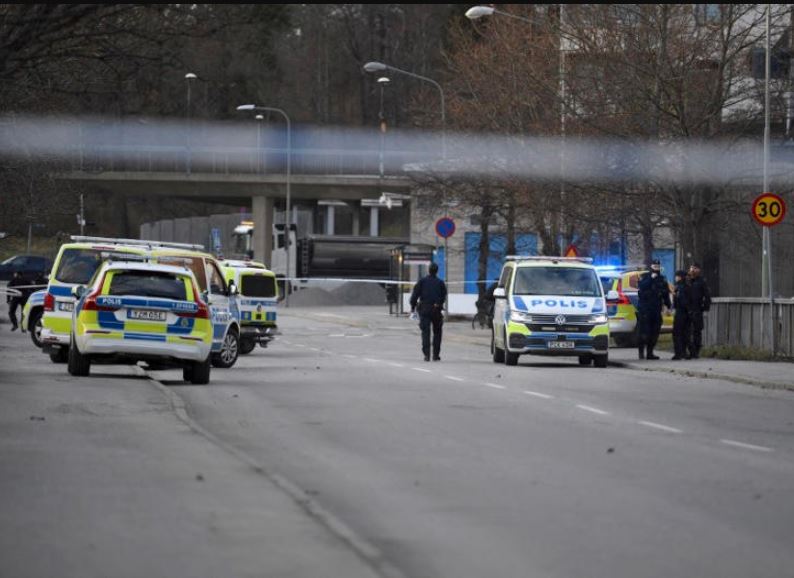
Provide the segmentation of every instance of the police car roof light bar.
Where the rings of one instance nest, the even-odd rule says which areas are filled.
[[[90,242],[127,245],[172,248],[187,249],[199,251],[205,251],[204,245],[169,242],[147,240],[114,238],[94,237],[74,235],[70,237],[72,241],[79,242]]]
[[[524,261],[529,260],[548,261],[559,262],[557,261],[572,262],[592,263],[593,259],[589,257],[567,257],[545,256],[531,256],[509,255],[505,257],[505,261]]]

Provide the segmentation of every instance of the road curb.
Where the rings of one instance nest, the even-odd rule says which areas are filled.
[[[378,575],[384,578],[408,578],[401,571],[389,562],[378,548],[365,539],[357,535],[348,525],[321,506],[301,488],[281,475],[268,470],[245,453],[221,440],[190,417],[186,402],[172,390],[140,368],[136,366],[136,373],[147,378],[162,395],[167,399],[174,414],[193,431],[221,449],[237,458],[288,496],[300,509],[330,532],[355,553],[358,558]]]
[[[721,380],[736,383],[750,385],[764,389],[787,391],[794,391],[794,384],[790,384],[771,382],[744,377],[710,372],[682,369],[674,369],[666,367],[651,367],[641,366],[630,362],[614,361],[610,360],[609,365],[616,367],[638,371],[645,371],[652,372],[667,373],[689,377]]]

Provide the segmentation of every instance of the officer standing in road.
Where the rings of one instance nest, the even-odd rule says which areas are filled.
[[[430,361],[430,330],[431,324],[433,329],[433,361],[440,361],[440,350],[442,337],[443,309],[447,296],[447,289],[445,283],[437,277],[438,267],[437,263],[431,263],[429,267],[429,274],[418,281],[414,287],[410,301],[412,316],[418,310],[422,335],[422,350],[425,361]]]
[[[658,360],[660,358],[653,353],[661,328],[662,322],[662,306],[671,307],[670,295],[667,280],[661,273],[661,267],[659,259],[653,259],[649,270],[641,275],[638,286],[638,294],[639,302],[637,310],[639,329],[639,359]]]
[[[9,318],[12,324],[12,328],[11,331],[16,331],[18,328],[18,324],[16,316],[16,310],[20,305],[24,306],[24,302],[26,299],[24,290],[16,290],[20,292],[20,295],[10,294],[10,292],[7,296],[8,310]],[[23,278],[20,272],[16,271],[13,275],[13,277],[6,287],[13,289],[15,287],[23,286],[28,284]]]
[[[690,359],[688,350],[689,344],[689,321],[688,310],[690,298],[690,291],[689,280],[685,270],[678,270],[675,275],[675,285],[673,303],[675,311],[674,315],[673,330],[674,353],[673,360]]]
[[[704,312],[709,311],[711,302],[710,292],[707,284],[705,280],[701,275],[701,266],[697,263],[692,263],[689,269],[689,278],[690,298],[688,306],[689,332],[690,341],[688,346],[690,355],[692,359],[698,359],[702,344],[702,332],[704,325]]]

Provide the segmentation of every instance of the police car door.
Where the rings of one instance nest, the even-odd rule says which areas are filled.
[[[224,337],[228,328],[235,317],[232,308],[237,309],[236,300],[228,295],[225,283],[219,269],[215,263],[207,259],[205,262],[205,268],[207,276],[211,318],[213,325],[213,340],[212,351],[220,351]]]
[[[505,333],[504,329],[506,321],[509,317],[509,301],[510,297],[509,290],[512,277],[513,267],[505,266],[502,271],[497,287],[504,290],[505,294],[505,298],[496,298],[494,304],[494,316],[493,320],[494,334],[494,341],[504,347],[503,338]]]

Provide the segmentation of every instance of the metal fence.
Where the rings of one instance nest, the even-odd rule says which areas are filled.
[[[711,308],[705,317],[704,338],[704,345],[710,346],[721,345],[729,345],[746,347],[768,351],[772,351],[773,335],[771,331],[775,330],[774,338],[776,354],[786,357],[794,357],[794,299],[777,299],[772,306],[768,299],[754,298],[713,298]]]

